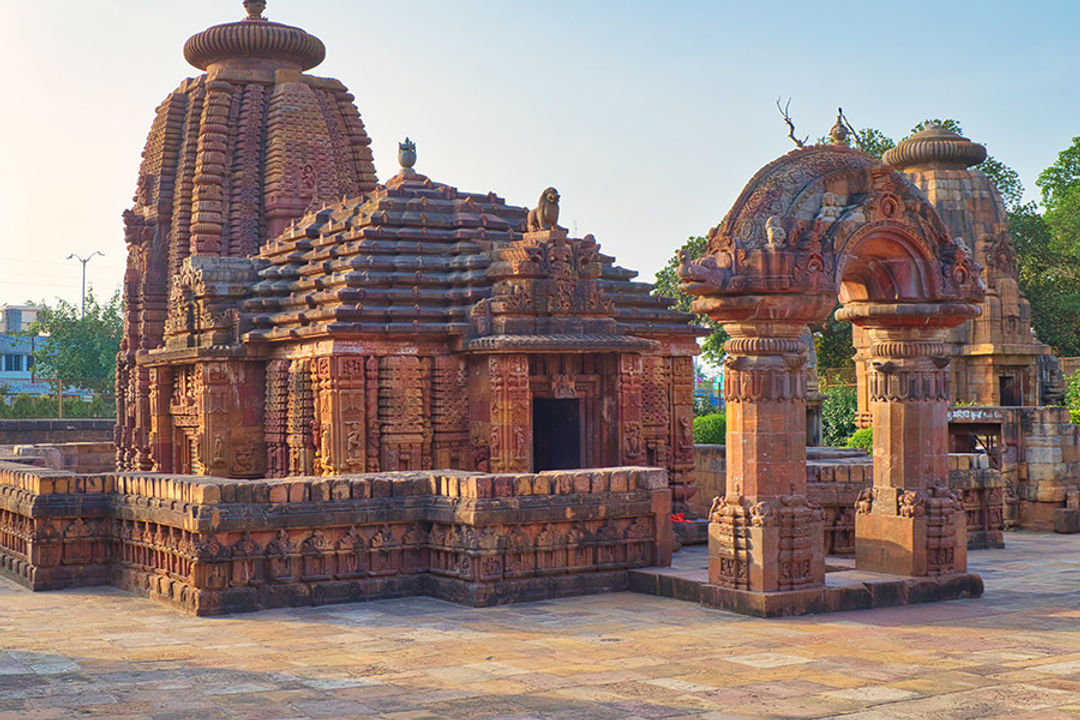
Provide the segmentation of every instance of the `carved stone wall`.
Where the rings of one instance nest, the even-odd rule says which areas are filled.
[[[142,474],[74,475],[0,463],[0,572],[35,590],[113,583],[202,615],[423,594],[471,605],[486,605],[626,589],[628,568],[670,564],[672,546],[670,494],[662,471],[642,468],[614,468],[601,471],[490,475],[447,472],[392,473],[341,476],[324,480],[300,479],[241,481]]]

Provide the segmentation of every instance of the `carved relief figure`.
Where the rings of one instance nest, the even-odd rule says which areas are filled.
[[[855,504],[855,512],[858,514],[870,514],[872,510],[873,500],[873,490],[868,487],[862,489],[858,498]]]
[[[902,493],[898,499],[898,516],[906,518],[912,518],[923,515],[925,511],[925,499],[919,495],[918,491],[908,490]]]
[[[529,211],[527,221],[527,227],[530,232],[543,230],[556,229],[559,213],[559,205],[560,195],[553,186],[543,190],[536,208]]]
[[[831,224],[838,220],[843,210],[842,199],[839,194],[831,192],[825,192],[822,196],[822,206],[816,218],[816,220],[825,224]]]
[[[767,238],[767,247],[774,249],[784,247],[787,241],[787,232],[783,227],[778,216],[773,215],[767,218],[765,227]]]

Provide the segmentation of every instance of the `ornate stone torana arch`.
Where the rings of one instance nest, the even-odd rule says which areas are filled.
[[[915,576],[966,572],[964,514],[946,488],[948,358],[943,341],[948,329],[977,314],[983,287],[964,242],[953,238],[924,195],[895,171],[862,153],[843,146],[816,146],[797,150],[765,166],[751,179],[721,225],[709,231],[706,255],[680,267],[684,290],[697,297],[692,308],[722,323],[728,333],[726,371],[728,493],[714,502],[710,532],[710,582],[720,587],[765,592],[819,587],[825,582],[820,510],[805,498],[805,345],[798,340],[808,323],[824,321],[840,298],[838,316],[864,329],[870,338],[868,390],[872,393],[875,468],[873,490],[857,505],[856,562],[859,569]]]

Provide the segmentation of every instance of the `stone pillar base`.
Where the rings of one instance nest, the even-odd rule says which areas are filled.
[[[823,587],[825,574],[824,534],[821,508],[802,496],[792,495],[776,499],[754,501],[730,494],[725,499],[717,498],[710,518],[708,576],[710,585],[759,592],[796,591]]]
[[[881,512],[875,507],[873,512],[865,512],[865,507],[856,512],[855,535],[856,570],[906,576],[946,575],[965,571],[967,566],[967,538],[966,517],[959,507],[960,501],[945,488],[931,488],[928,498],[920,491],[897,491],[886,488],[874,488],[878,495],[888,492],[901,498],[902,513]]]
[[[1053,513],[1054,521],[1053,527],[1054,532],[1066,534],[1080,533],[1080,509],[1076,508],[1066,508],[1056,508]]]

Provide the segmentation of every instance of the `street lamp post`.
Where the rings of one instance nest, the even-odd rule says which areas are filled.
[[[85,315],[86,276],[86,265],[90,260],[99,255],[104,257],[104,253],[99,251],[95,251],[87,257],[83,258],[75,253],[70,254],[67,259],[76,259],[80,261],[82,265],[82,278],[81,301],[80,318]]]

